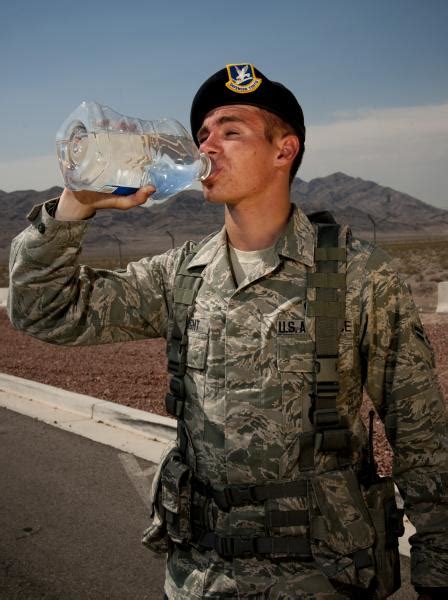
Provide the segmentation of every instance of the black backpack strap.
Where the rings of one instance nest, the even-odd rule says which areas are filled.
[[[340,225],[336,224],[330,213],[318,213],[308,216],[316,223],[317,233],[315,255],[316,272],[309,274],[308,286],[316,289],[315,300],[307,302],[307,316],[315,319],[315,367],[314,390],[310,412],[310,419],[314,426],[314,431],[302,433],[300,442],[301,452],[300,467],[304,470],[314,469],[314,451],[343,453],[349,449],[351,433],[342,420],[337,407],[337,398],[339,391],[338,359],[339,351],[339,338],[345,316],[346,266],[346,245],[339,246]]]
[[[176,273],[173,291],[173,309],[170,317],[169,336],[167,342],[168,372],[170,376],[170,388],[165,399],[165,404],[167,412],[178,419],[182,419],[185,400],[185,391],[184,378],[186,370],[186,362],[188,338],[187,333],[189,323],[194,307],[196,297],[202,282],[203,265],[191,269],[187,268],[193,258],[203,245],[199,243],[182,261]]]

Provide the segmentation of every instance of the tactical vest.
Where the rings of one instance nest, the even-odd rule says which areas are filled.
[[[316,300],[307,303],[307,317],[314,317],[316,328],[314,393],[312,399],[310,418],[314,425],[314,432],[301,434],[300,444],[301,452],[300,471],[313,470],[314,448],[321,451],[343,452],[349,449],[351,433],[344,424],[337,409],[336,401],[339,390],[338,372],[337,370],[339,335],[345,315],[345,292],[346,246],[339,246],[339,236],[340,226],[334,220],[331,214],[325,211],[308,215],[309,220],[317,226],[317,232],[315,253],[316,271],[308,274],[308,287],[316,288]],[[189,264],[200,248],[196,246],[193,252],[187,255],[176,273],[173,295],[173,312],[169,329],[171,333],[167,343],[168,369],[170,376],[170,388],[165,401],[167,412],[178,419],[180,426],[178,430],[179,440],[184,441],[184,431],[182,425],[182,418],[185,400],[185,388],[183,380],[186,370],[187,345],[188,341],[187,332],[188,324],[193,312],[195,299],[202,282],[202,266],[191,269],[187,269]]]
[[[359,587],[366,589],[375,578],[378,597],[399,587],[397,540],[400,518],[395,503],[392,481],[379,480],[374,472],[364,479],[364,500],[355,476],[344,470],[349,464],[351,433],[336,407],[339,389],[338,360],[339,333],[345,316],[346,241],[339,245],[340,227],[328,212],[307,215],[316,228],[315,271],[308,274],[308,287],[315,288],[315,300],[307,302],[306,315],[315,319],[314,382],[309,415],[314,430],[299,433],[299,469],[303,477],[298,480],[245,485],[235,484],[213,486],[195,476],[193,459],[187,457],[194,451],[183,418],[186,397],[184,381],[188,342],[187,329],[193,314],[195,299],[201,285],[203,266],[187,269],[201,246],[197,246],[184,259],[176,273],[173,292],[173,305],[167,347],[170,388],[166,398],[166,411],[177,419],[178,427],[177,445],[160,464],[163,501],[157,488],[153,492],[157,513],[164,523],[160,537],[166,532],[175,544],[194,544],[198,549],[213,549],[224,559],[256,555],[270,557],[294,558],[304,561],[316,559],[311,542],[311,532],[316,539],[338,538],[338,528],[347,528],[350,539],[371,537],[370,547],[356,545],[341,547],[341,554],[350,554],[357,570],[365,576]],[[252,537],[217,535],[210,526],[210,501],[225,513],[236,507],[262,504],[271,499],[290,497],[307,497],[314,473],[315,451],[336,454],[346,488],[359,500],[358,517],[353,523],[334,523],[318,514],[311,524],[309,510],[270,511],[268,518],[270,527],[297,526],[308,532],[304,535],[271,535]],[[325,487],[336,483],[323,479],[314,485],[315,492],[325,494]],[[373,527],[363,526],[364,520],[373,521],[378,539],[374,542]],[[154,537],[148,536],[146,544],[154,550]],[[389,515],[385,515],[384,505],[387,499],[390,505]],[[382,580],[374,577],[379,568],[383,569]]]

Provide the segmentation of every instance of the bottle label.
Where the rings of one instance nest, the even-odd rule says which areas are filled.
[[[105,185],[99,191],[106,193],[110,193],[114,195],[129,195],[135,193],[139,188],[132,187],[118,186]]]

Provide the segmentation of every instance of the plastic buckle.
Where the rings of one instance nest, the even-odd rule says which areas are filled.
[[[226,499],[227,503],[231,506],[241,506],[252,503],[256,501],[254,493],[256,485],[230,485],[225,488],[224,492]]]
[[[337,361],[337,357],[323,357],[321,356],[316,359],[316,382],[337,382],[338,378]]]
[[[185,396],[185,387],[183,378],[179,378],[178,376],[172,376],[170,380],[170,390],[173,395],[179,398],[184,398]]]
[[[233,543],[233,555],[237,557],[250,557],[256,555],[256,538],[251,538],[235,537]]]
[[[351,440],[352,432],[347,429],[326,429],[316,434],[315,439],[315,447],[317,451],[328,452],[334,452],[345,453],[349,451],[351,447]]]
[[[167,392],[165,399],[165,405],[166,409],[169,414],[178,418],[182,417],[184,405],[184,400],[177,397]]]
[[[218,555],[225,559],[231,559],[234,555],[234,538],[217,536],[215,538],[214,548]]]

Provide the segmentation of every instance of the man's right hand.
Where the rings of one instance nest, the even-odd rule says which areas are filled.
[[[126,210],[145,203],[155,190],[154,186],[146,186],[141,188],[133,194],[125,196],[88,191],[88,190],[75,191],[65,188],[60,198],[55,215],[55,220],[66,221],[84,220],[94,215],[97,210],[110,208],[122,210]]]

